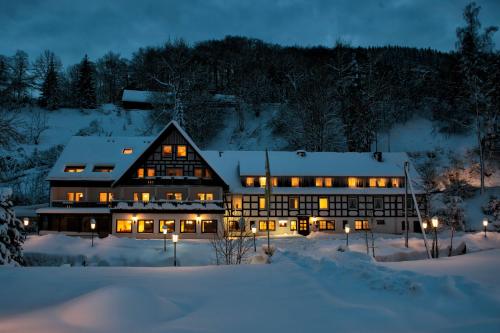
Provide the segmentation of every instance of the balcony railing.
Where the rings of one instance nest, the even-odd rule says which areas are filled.
[[[223,209],[223,200],[201,201],[189,201],[167,200],[154,200],[145,202],[141,201],[125,200],[114,200],[110,202],[73,201],[61,200],[54,200],[50,203],[52,207],[75,208],[94,208],[98,207],[107,208],[123,208],[127,207],[132,208],[143,208],[149,205],[156,205],[161,208],[164,203],[174,208],[179,207],[185,208],[191,206],[209,207],[214,205]]]

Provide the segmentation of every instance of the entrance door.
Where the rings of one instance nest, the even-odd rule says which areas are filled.
[[[310,233],[309,228],[309,219],[307,218],[299,218],[298,221],[298,233],[302,235],[306,236]]]
[[[416,233],[422,233],[422,231],[421,226],[419,221],[414,221],[414,227],[413,231]]]

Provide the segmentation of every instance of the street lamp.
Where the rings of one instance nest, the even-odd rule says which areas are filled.
[[[435,216],[431,218],[431,223],[434,230],[434,236],[435,252],[435,256],[433,257],[438,258],[439,256],[439,252],[438,243],[437,230],[439,223],[438,217],[436,216]]]
[[[346,247],[348,247],[349,243],[349,237],[350,229],[349,225],[347,225],[345,226],[346,240]]]
[[[197,225],[200,225],[201,221],[201,217],[199,213],[198,215],[197,213],[196,220]]]
[[[177,266],[176,253],[176,245],[178,241],[178,234],[174,234],[172,235],[172,239],[174,246],[174,266]]]
[[[94,244],[93,240],[94,236],[94,231],[96,227],[96,221],[93,217],[90,221],[91,233],[91,244],[92,248]]]
[[[423,229],[426,230],[428,226],[428,223],[426,222],[421,223],[423,224]]]
[[[483,220],[484,233],[484,237],[487,238],[487,231],[488,221],[485,217]]]
[[[168,230],[168,228],[166,224],[165,223],[162,227],[162,229],[164,237],[164,252],[166,252],[166,237]]]
[[[256,251],[256,234],[257,230],[256,226],[252,226],[251,230],[253,235],[254,251],[255,253]]]

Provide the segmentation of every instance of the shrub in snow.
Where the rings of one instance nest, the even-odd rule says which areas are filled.
[[[488,215],[493,227],[494,228],[500,231],[500,200],[495,196],[491,196],[486,204],[482,206],[482,209],[485,215]]]
[[[231,231],[227,228],[221,233],[216,233],[211,240],[211,245],[215,253],[217,265],[222,264],[230,265],[235,264],[240,264],[246,261],[249,253],[253,248],[253,236],[251,232],[243,230],[245,228],[240,228],[236,231]]]
[[[85,127],[79,130],[76,134],[76,136],[84,136],[101,135],[105,132],[104,131],[101,126],[97,120],[92,120],[87,127]]]
[[[0,188],[0,265],[11,264],[23,264],[22,244],[24,239],[22,235],[23,227],[21,221],[15,217],[15,214],[12,208],[12,203],[9,198],[12,194],[12,189]]]

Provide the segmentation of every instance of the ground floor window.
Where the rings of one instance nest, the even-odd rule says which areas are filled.
[[[171,233],[175,232],[175,220],[160,220],[159,223],[159,232],[162,233],[163,233],[163,226],[166,225],[167,225],[167,233]]]
[[[319,229],[320,231],[329,230],[335,230],[335,221],[321,220],[319,222]]]
[[[385,220],[378,220],[376,221],[377,225],[385,225]]]
[[[259,230],[262,231],[267,231],[268,229],[271,231],[275,231],[276,229],[275,221],[274,220],[270,220],[268,221],[259,221]]]
[[[202,233],[217,233],[217,220],[203,220],[202,223]]]
[[[132,231],[132,221],[130,220],[117,220],[116,223],[116,232],[119,233],[131,233]]]
[[[287,227],[287,222],[289,221],[285,220],[280,220],[279,222],[279,226],[282,227]]]
[[[355,220],[355,230],[369,230],[369,222],[366,220]]]
[[[231,232],[235,232],[240,230],[239,221],[232,220],[227,222],[228,224],[228,230]]]
[[[140,220],[138,221],[138,225],[137,232],[140,233],[153,233],[154,229],[154,221],[152,220]]]
[[[297,222],[296,220],[292,220],[291,222],[290,220],[290,230],[292,231],[296,231],[297,229]]]
[[[180,228],[181,228],[180,232],[183,233],[196,233],[196,225],[195,221],[191,220],[183,220],[179,221],[181,222]]]

